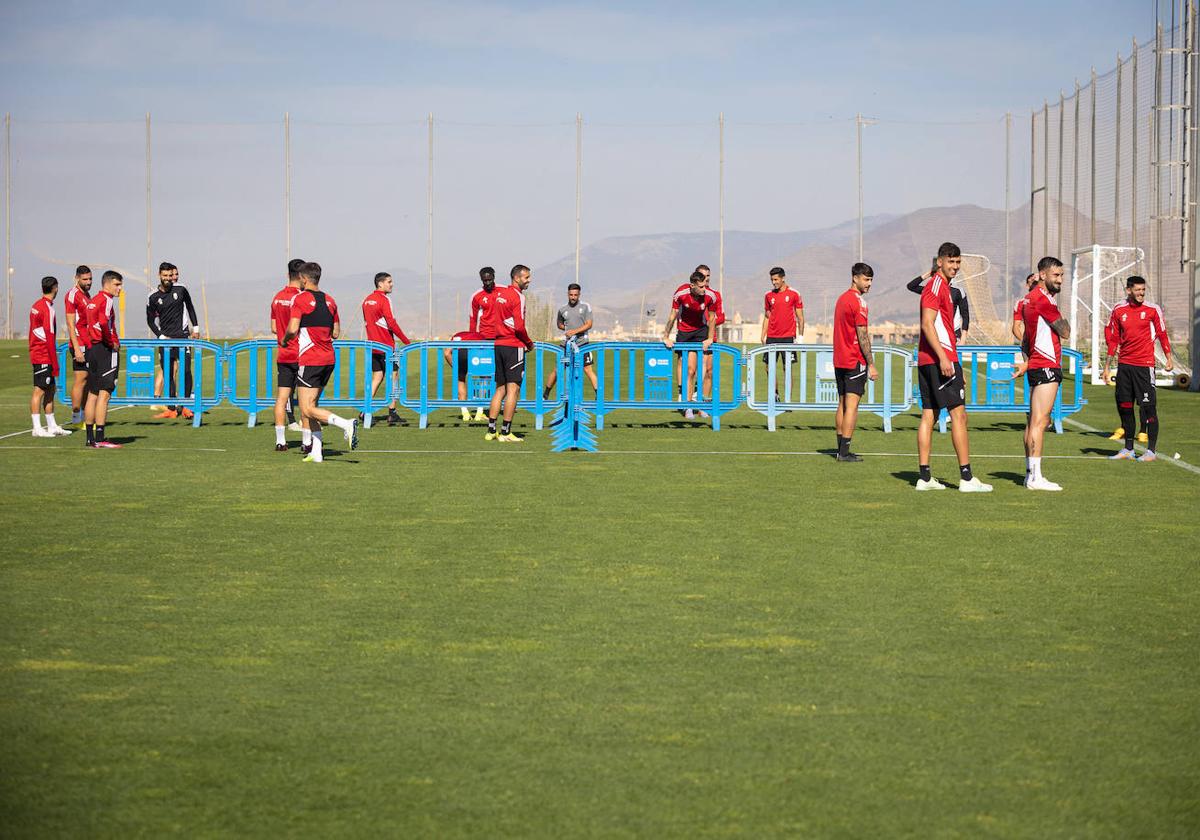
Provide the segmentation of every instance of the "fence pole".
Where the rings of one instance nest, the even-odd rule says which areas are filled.
[[[146,284],[148,289],[153,288],[152,275],[152,136],[151,113],[147,112],[145,118],[145,197],[146,219],[146,261],[145,268]],[[120,336],[125,337],[125,293],[122,292],[118,305],[120,316]]]
[[[1080,214],[1078,193],[1079,189],[1079,113],[1081,97],[1081,88],[1077,78],[1075,82],[1074,105],[1073,136],[1073,190],[1072,213],[1072,234],[1071,241],[1073,250],[1079,246],[1078,239],[1078,223]]]
[[[725,121],[723,111],[719,115],[719,221],[718,290],[723,298],[724,292],[723,285],[725,261],[725,194],[724,167],[725,161],[724,138]]]
[[[1044,99],[1043,118],[1043,141],[1044,145],[1043,154],[1043,193],[1044,197],[1043,240],[1043,246],[1042,250],[1043,256],[1049,249],[1049,193],[1048,189],[1049,143],[1049,120],[1048,101]],[[1035,263],[1041,258],[1034,258],[1031,253],[1031,260]]]
[[[1036,194],[1035,182],[1036,178],[1036,111],[1031,109],[1030,160],[1030,191],[1029,248],[1030,270],[1035,263],[1034,252],[1034,209]]]
[[[1131,93],[1131,198],[1131,244],[1136,249],[1138,245],[1138,222],[1137,218],[1138,184],[1138,129],[1138,45],[1135,37],[1132,42]]]
[[[861,112],[856,115],[857,183],[858,209],[858,262],[864,261],[863,235],[863,183],[862,160],[862,136],[863,118]]]
[[[433,190],[433,157],[434,153],[433,114],[429,112],[427,118],[428,141],[427,162],[427,227],[428,231],[427,246],[427,280],[428,302],[428,317],[427,334],[430,339],[434,338],[433,319],[433,228],[434,221]]]
[[[13,317],[13,299],[11,286],[13,273],[12,262],[12,234],[11,205],[12,183],[11,160],[11,113],[5,113],[5,155],[4,159],[5,179],[5,288],[5,337],[11,340],[14,336],[12,323]]]
[[[1005,119],[1005,252],[1004,265],[1005,313],[1012,311],[1012,283],[1010,257],[1010,223],[1011,159],[1011,138],[1012,116],[1011,112],[1006,112]]]
[[[582,114],[577,112],[576,119],[576,158],[575,209],[575,283],[579,285],[580,279],[581,245],[581,199],[582,177]]]
[[[284,127],[285,152],[284,161],[284,193],[285,215],[285,253],[286,261],[290,262],[292,258],[292,169],[291,148],[290,112],[285,112]]]
[[[1156,26],[1155,47],[1155,83],[1154,106],[1151,111],[1151,167],[1152,178],[1151,187],[1152,221],[1151,244],[1153,255],[1154,274],[1151,279],[1152,287],[1157,289],[1162,277],[1162,231],[1161,206],[1162,174],[1159,164],[1162,153],[1160,105],[1162,105],[1162,28],[1161,23]]]
[[[1058,153],[1058,199],[1057,247],[1055,253],[1061,256],[1063,241],[1063,230],[1065,226],[1063,194],[1064,162],[1065,132],[1065,95],[1060,89]]]
[[[1091,242],[1096,244],[1096,138],[1096,71],[1092,67],[1090,86],[1091,107],[1090,124],[1091,132],[1090,155],[1090,174],[1091,182],[1090,202],[1091,208],[1090,212],[1091,218]]]
[[[1121,174],[1121,145],[1122,107],[1123,61],[1119,52],[1117,56],[1116,79],[1117,84],[1115,108],[1116,112],[1115,143],[1114,215],[1113,220],[1114,228],[1113,245],[1119,245],[1121,241],[1120,220]]]

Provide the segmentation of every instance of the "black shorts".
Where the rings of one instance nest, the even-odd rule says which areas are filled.
[[[49,393],[53,393],[56,383],[50,364],[32,364],[33,381],[33,385]]]
[[[838,396],[853,394],[861,397],[864,393],[868,376],[868,371],[866,365],[860,365],[854,368],[834,368]]]
[[[96,395],[102,391],[113,393],[116,389],[116,384],[119,373],[119,352],[108,348],[101,344],[90,346],[86,353],[88,368],[87,390]]]
[[[1156,389],[1151,367],[1118,364],[1116,380],[1116,401],[1118,405],[1122,403],[1132,403],[1142,407],[1151,408],[1156,407]]]
[[[923,410],[951,409],[965,404],[965,389],[961,364],[955,362],[953,376],[946,378],[941,375],[938,364],[919,365],[918,370],[918,382]]]
[[[276,387],[292,389],[296,388],[296,379],[298,371],[298,364],[277,362],[276,367]]]
[[[708,339],[708,327],[706,326],[691,332],[677,331],[675,343],[701,343]],[[704,351],[705,355],[712,355],[712,349]],[[677,350],[676,352],[681,355],[683,351]]]
[[[324,389],[331,377],[335,368],[333,365],[310,366],[300,366],[297,371],[296,382],[301,387]]]
[[[1027,385],[1031,393],[1038,385],[1053,384],[1060,384],[1063,380],[1061,368],[1036,368],[1034,369],[1029,369],[1026,374]]]
[[[793,351],[790,354],[782,352],[771,354],[762,354],[764,364],[769,364],[769,358],[773,355],[777,357],[777,364],[782,363],[789,354],[792,362],[796,362],[798,358],[797,352]],[[778,344],[792,344],[796,343],[796,337],[767,337],[765,341],[765,345]]]
[[[88,370],[88,365],[86,355],[86,348],[85,351],[85,359],[81,362],[75,359],[73,352],[69,352],[68,354],[71,360],[72,368],[73,372],[82,372],[86,373]]]
[[[514,384],[518,386],[522,384],[525,365],[525,349],[521,347],[514,347],[497,345],[494,349],[495,367],[495,381],[497,385]]]
[[[191,354],[183,348],[177,347],[165,348],[159,348],[159,365],[164,371],[168,370],[170,365],[177,364],[180,360],[182,351],[187,355]],[[186,340],[187,337],[179,338],[163,337],[172,340]]]
[[[458,350],[456,354],[456,378],[458,382],[465,383],[468,375],[469,357],[469,351],[465,348]]]
[[[371,362],[371,368],[373,372],[386,372],[386,358],[384,354],[380,353],[377,354],[373,352]],[[392,362],[392,371],[398,371],[399,367],[398,362]]]

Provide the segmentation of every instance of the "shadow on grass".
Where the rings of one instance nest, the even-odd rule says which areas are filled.
[[[920,478],[920,473],[916,471],[898,471],[891,473],[893,477],[906,483],[907,484],[915,486],[916,481]]]
[[[1015,484],[1023,487],[1025,482],[1026,477],[1024,473],[1006,472],[997,472],[989,473],[989,477],[1000,480],[1010,481]]]

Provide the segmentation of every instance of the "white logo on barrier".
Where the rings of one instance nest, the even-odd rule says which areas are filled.
[[[129,358],[131,364],[137,364],[144,361],[148,361],[153,357],[147,356],[140,356],[135,354],[131,354]]]
[[[474,356],[470,358],[470,363],[473,365],[481,365],[491,360],[484,357]]]
[[[651,357],[646,360],[646,365],[651,368],[663,365],[670,365],[670,359],[660,359]]]

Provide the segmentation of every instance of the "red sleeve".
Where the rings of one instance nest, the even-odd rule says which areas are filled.
[[[680,307],[680,300],[678,292],[673,295],[672,300],[672,309],[677,311]]]
[[[1154,309],[1154,326],[1157,332],[1160,343],[1163,349],[1164,354],[1171,355],[1171,350],[1166,328],[1162,316],[1161,310],[1156,306]]]
[[[50,365],[53,375],[57,377],[59,374],[59,362],[53,327],[53,315],[52,304],[47,303],[43,308],[42,314],[43,328],[45,336],[45,342]]]
[[[514,325],[514,335],[523,342],[528,350],[532,350],[534,345],[526,330],[526,326],[523,315],[523,297],[519,302],[514,305],[512,314]]]
[[[855,316],[855,326],[868,326],[868,306],[860,298],[858,311]]]
[[[406,346],[411,343],[399,325],[395,320],[393,314],[390,301],[384,296],[383,304],[385,321],[390,331]]]
[[[770,294],[769,292],[764,295],[764,300],[763,307],[764,315],[770,315],[770,306],[769,302],[770,298]]]
[[[803,310],[804,307],[802,297],[801,295],[797,294],[797,300],[795,308],[798,310]]]
[[[1040,310],[1040,314],[1051,324],[1061,319],[1062,317],[1061,313],[1057,306],[1048,295],[1043,295],[1039,302]]]
[[[298,295],[293,299],[292,313],[291,317],[296,317],[311,313],[315,308],[315,298],[310,294],[306,292]]]
[[[939,296],[933,292],[933,288],[936,284],[940,289],[944,288],[945,281],[943,280],[938,283],[930,282],[926,282],[921,292],[920,307],[922,310],[927,309],[931,309],[940,311],[941,307]]]
[[[1111,357],[1115,355],[1118,347],[1120,335],[1116,308],[1114,308],[1109,320],[1104,329],[1104,336],[1107,348],[1107,355]]]
[[[340,317],[337,306],[336,301],[327,295],[326,298],[327,305],[332,315],[334,325],[336,326],[340,325]]]
[[[468,331],[475,330],[477,327],[477,319],[480,308],[478,294],[477,292],[472,298],[470,304],[470,314],[469,318]]]

